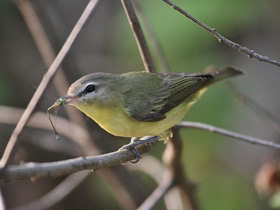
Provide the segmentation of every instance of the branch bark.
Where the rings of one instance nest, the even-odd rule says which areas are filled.
[[[50,176],[55,177],[73,173],[79,171],[88,169],[94,171],[103,167],[108,167],[123,164],[129,161],[136,159],[136,157],[134,153],[128,150],[123,150],[96,156],[81,157],[60,161],[45,163],[35,163],[31,162],[17,166],[8,166],[0,170],[0,182],[6,182],[23,179],[32,178],[38,179],[38,178]],[[137,146],[138,152],[142,155],[150,150],[150,147],[158,142],[151,142],[150,145],[143,145]]]

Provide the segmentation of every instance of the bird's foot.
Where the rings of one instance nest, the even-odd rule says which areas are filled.
[[[135,154],[136,158],[136,160],[130,162],[135,163],[136,163],[141,159],[141,155],[137,149],[136,147],[143,144],[149,143],[149,144],[151,143],[159,140],[159,137],[157,136],[146,136],[141,138],[135,137],[131,138],[131,142],[130,143],[123,146],[118,150],[125,150],[123,149],[130,150]]]

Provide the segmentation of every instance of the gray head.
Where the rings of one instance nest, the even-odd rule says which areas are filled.
[[[119,75],[97,72],[99,73],[95,73],[89,74],[83,77],[76,81],[69,87],[66,98],[67,99],[66,104],[75,105],[80,102],[88,103],[95,102],[104,102],[107,100],[117,91],[118,85],[122,77]]]

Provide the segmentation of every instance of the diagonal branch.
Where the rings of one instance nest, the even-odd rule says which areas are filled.
[[[151,54],[146,41],[144,35],[137,17],[132,4],[130,0],[121,0],[123,6],[125,11],[132,30],[139,49],[142,60],[144,64],[145,70],[148,72],[156,72],[156,70]]]
[[[79,34],[81,30],[92,13],[92,11],[97,7],[98,0],[90,0],[84,11],[76,24],[71,32],[57,56],[42,79],[39,85],[22,116],[13,132],[5,149],[4,153],[0,162],[0,168],[4,168],[10,159],[13,152],[19,136],[25,126],[36,106],[39,100],[43,94],[47,86],[53,77],[56,72],[58,68],[69,51],[69,50]]]
[[[178,124],[179,127],[184,127],[195,128],[205,130],[216,133],[231,137],[234,139],[238,139],[252,144],[256,144],[272,148],[276,149],[280,149],[280,144],[274,142],[245,135],[235,132],[230,131],[225,129],[220,128],[210,125],[204,123],[187,121],[183,121]]]
[[[175,10],[187,17],[189,19],[197,24],[206,30],[219,40],[220,43],[223,43],[241,52],[246,54],[250,58],[254,58],[260,61],[262,61],[280,67],[280,62],[269,58],[270,57],[259,55],[261,54],[256,53],[252,50],[245,47],[226,38],[220,34],[213,28],[212,28],[201,22],[179,7],[173,3],[168,0],[162,0],[169,5]]]

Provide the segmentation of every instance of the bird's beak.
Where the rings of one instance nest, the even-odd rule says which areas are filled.
[[[56,106],[60,106],[69,104],[69,105],[74,102],[77,97],[75,97],[67,95],[68,96],[64,96],[56,100],[55,105]]]

